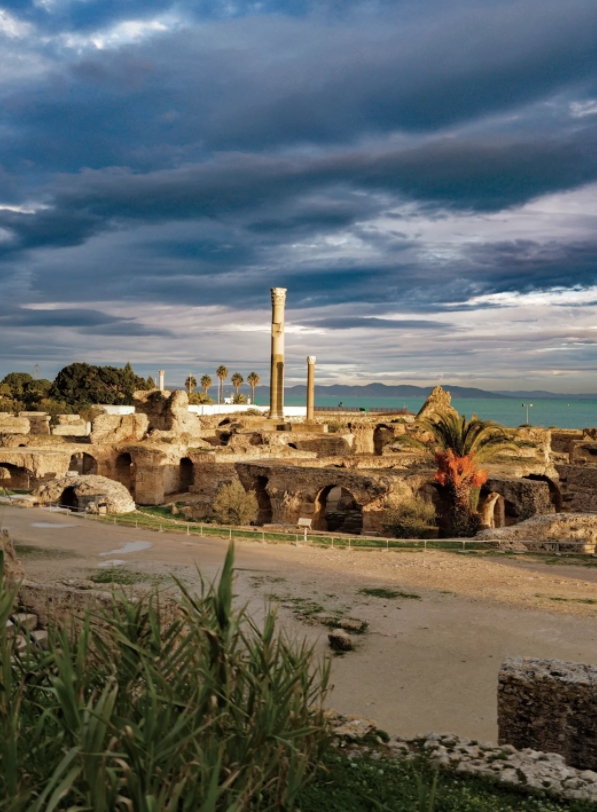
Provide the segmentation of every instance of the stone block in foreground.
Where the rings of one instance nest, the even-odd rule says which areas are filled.
[[[505,660],[502,664],[498,679],[498,732],[500,744],[509,744],[519,749],[529,748],[562,755],[568,765],[582,769],[597,770],[597,667],[581,663],[516,657]]]

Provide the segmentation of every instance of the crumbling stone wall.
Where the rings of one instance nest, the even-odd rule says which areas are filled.
[[[523,521],[537,514],[548,514],[554,512],[554,507],[551,502],[549,486],[547,482],[527,479],[515,479],[490,477],[483,488],[483,492],[496,492],[509,504],[505,524],[512,524]]]
[[[144,438],[149,428],[149,420],[147,415],[143,413],[138,414],[114,415],[104,413],[95,418],[92,423],[91,440],[92,444],[111,443],[138,442]]]
[[[560,478],[560,485],[564,510],[574,512],[597,512],[597,466],[579,465],[557,465],[556,468]]]
[[[561,754],[569,765],[583,769],[597,770],[597,667],[580,663],[516,657],[503,661],[498,678],[498,727],[500,744],[509,744],[519,749],[527,748]]]
[[[188,396],[185,390],[175,390],[171,392],[163,392],[159,390],[134,392],[135,412],[147,415],[149,426],[149,431],[153,439],[182,439],[185,435],[190,438],[201,435],[201,419],[195,414],[188,411]]]

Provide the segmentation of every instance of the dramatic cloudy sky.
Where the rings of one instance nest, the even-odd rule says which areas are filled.
[[[460,383],[499,389],[542,388],[566,393],[597,390],[597,3],[593,0],[250,0],[0,0],[0,373],[39,365],[45,378],[73,360],[119,364],[129,360],[145,375],[165,366],[169,383],[181,383],[188,370],[200,376],[223,362],[232,371],[268,373],[270,286],[288,287],[287,359],[291,382],[303,381],[306,354],[317,354],[319,382]]]

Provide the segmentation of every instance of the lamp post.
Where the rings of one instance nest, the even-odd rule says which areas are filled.
[[[533,404],[528,404],[522,403],[522,407],[527,409],[526,410],[526,424],[529,425],[529,408],[533,408]]]

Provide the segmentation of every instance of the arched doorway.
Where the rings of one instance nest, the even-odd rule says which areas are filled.
[[[0,462],[0,488],[5,489],[27,490],[32,486],[30,473],[26,468],[9,463]]]
[[[549,489],[550,501],[554,508],[556,513],[559,513],[563,511],[563,501],[560,489],[554,481],[545,475],[533,474],[529,474],[526,479],[534,481],[542,481],[546,483]]]
[[[64,489],[60,497],[59,502],[59,506],[67,507],[73,509],[78,509],[78,501],[75,492],[74,486],[69,486]]]
[[[331,485],[322,489],[316,499],[312,525],[313,529],[333,532],[346,533],[357,535],[362,533],[363,523],[362,508],[348,489],[337,485]]]
[[[386,445],[394,439],[394,434],[391,428],[384,424],[378,424],[375,429],[373,435],[374,453],[379,456],[382,455],[384,446]]]
[[[123,452],[117,457],[115,466],[116,480],[125,486],[134,498],[135,491],[135,466],[129,452]]]
[[[194,483],[194,466],[192,460],[187,457],[180,459],[179,470],[179,492],[187,492]]]
[[[81,475],[93,475],[97,474],[97,463],[94,457],[85,452],[79,452],[72,455],[69,464],[69,472],[75,472]]]
[[[255,492],[258,503],[258,513],[256,523],[258,525],[270,524],[272,522],[273,514],[271,500],[269,495],[266,490],[268,482],[268,478],[264,476],[259,476],[255,481]]]

